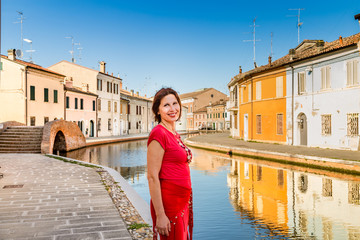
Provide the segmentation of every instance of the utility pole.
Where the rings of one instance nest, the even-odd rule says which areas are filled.
[[[298,19],[297,27],[298,29],[298,45],[300,42],[300,27],[302,26],[303,22],[300,22],[300,11],[305,10],[304,8],[299,8],[295,9],[287,9],[289,10],[293,10],[298,11],[298,14],[296,15],[289,15],[289,17],[297,17]]]
[[[19,11],[17,11],[20,16],[20,18],[17,18],[21,21],[19,22],[14,22],[16,23],[20,23],[21,27],[21,55],[19,56],[22,60],[23,58],[23,22],[24,18],[23,16],[23,12]]]
[[[257,25],[256,24],[256,16],[253,21],[253,25],[250,25],[250,27],[253,27],[253,39],[251,40],[242,40],[245,42],[253,42],[253,52],[254,56],[253,57],[254,65],[255,69],[257,67],[256,60],[256,41],[262,41],[260,40],[256,40],[256,27],[260,27]]]

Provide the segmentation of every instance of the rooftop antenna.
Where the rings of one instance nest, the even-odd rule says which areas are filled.
[[[82,48],[80,43],[76,43],[74,44],[80,46],[75,49],[79,50],[78,55],[78,62],[81,63],[82,59],[82,52],[83,48]]]
[[[23,15],[23,12],[21,11],[17,11],[17,12],[20,16],[20,18],[17,18],[21,21],[19,22],[13,22],[16,23],[20,23],[21,27],[21,54],[23,51],[23,20],[25,19]],[[22,53],[19,57],[22,59],[23,58],[23,54]]]
[[[270,57],[273,57],[273,32],[271,32],[271,48]]]
[[[74,41],[74,37],[72,36],[67,36],[69,37],[64,37],[72,40],[72,50],[68,52],[70,52],[72,56],[71,62],[72,60],[72,63],[75,63],[74,54],[74,43],[75,45]]]
[[[25,51],[30,53],[29,62],[33,63],[32,57],[32,53],[36,51],[32,49],[32,42],[33,44],[32,40],[28,39],[24,38],[26,39],[23,39],[24,41],[29,43],[30,45],[30,50],[27,50]]]
[[[302,26],[303,22],[300,22],[300,11],[302,10],[306,10],[303,8],[298,8],[296,9],[287,9],[289,10],[293,10],[298,11],[298,14],[296,15],[288,15],[288,17],[297,17],[298,19],[297,27],[298,29],[298,45],[300,42],[300,27]]]
[[[253,42],[253,52],[254,56],[253,57],[254,65],[255,69],[257,67],[256,62],[256,41],[262,41],[260,40],[256,40],[256,34],[255,30],[257,26],[258,27],[260,26],[256,25],[256,18],[258,17],[255,17],[253,21],[253,25],[250,25],[250,27],[253,27],[253,39],[251,40],[242,40],[245,42]]]

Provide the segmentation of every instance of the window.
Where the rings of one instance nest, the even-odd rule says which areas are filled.
[[[330,83],[330,67],[328,66],[321,68],[321,88],[322,90],[331,88]]]
[[[250,103],[251,99],[251,85],[248,85],[248,100]]]
[[[111,112],[111,101],[108,101],[108,112]]]
[[[243,90],[245,89],[241,88],[240,89],[240,96],[241,94],[240,100],[242,104],[244,100],[243,99],[244,91]],[[235,104],[235,106],[236,106],[236,105]]]
[[[107,82],[107,92],[109,92],[109,82]]]
[[[130,104],[128,104],[127,107],[127,114],[130,114]]]
[[[141,106],[139,106],[139,114],[140,116],[142,111],[141,110]]]
[[[78,98],[75,98],[75,109],[78,109]]]
[[[347,114],[347,135],[350,136],[357,136],[359,133],[358,122],[358,113],[349,113],[351,114]]]
[[[331,115],[329,114],[325,114],[327,115],[321,115],[322,129],[322,135],[331,135]]]
[[[358,61],[356,60],[351,61],[347,62],[347,86],[351,86],[360,84],[359,83],[358,68]]]
[[[281,76],[282,77],[277,77],[276,80],[276,97],[278,98],[283,97],[283,77]]]
[[[96,109],[96,103],[94,99],[92,103],[93,103],[93,111],[97,110]]]
[[[111,119],[109,117],[108,122],[108,130],[111,130]]]
[[[44,125],[49,122],[49,117],[44,117]]]
[[[0,62],[0,70],[3,70],[3,64],[4,63]]]
[[[117,102],[114,102],[114,112],[117,112]]]
[[[322,181],[322,196],[327,197],[332,197],[332,181],[331,179],[323,178]]]
[[[36,120],[34,116],[31,116],[30,119],[30,126],[35,126],[35,124]]]
[[[49,102],[49,98],[48,93],[48,91],[49,93],[48,88],[44,88],[44,102]]]
[[[98,118],[98,126],[97,130],[100,131],[101,129],[101,118]]]
[[[128,128],[130,131],[131,127],[131,122],[128,122]]]
[[[83,104],[83,99],[80,99],[80,109],[83,110],[84,109]]]
[[[98,111],[101,111],[101,101],[102,100],[98,99]]]
[[[136,106],[136,115],[138,115],[138,106]]]
[[[190,105],[190,114],[192,111],[192,105]]]
[[[66,108],[68,109],[70,104],[69,103],[69,97],[67,95],[66,100]]]
[[[256,100],[261,100],[261,82],[259,81],[257,82],[256,83]]]
[[[110,88],[109,92],[112,93],[112,84],[113,83],[109,82],[109,86]]]
[[[256,115],[256,132],[257,134],[261,134],[261,129],[262,131],[261,126],[261,115]]]
[[[58,103],[58,90],[54,90],[54,103]]]
[[[98,79],[97,80],[97,90],[102,91],[102,80]]]
[[[35,86],[30,86],[30,100],[35,100]]]
[[[277,133],[278,135],[282,135],[283,133],[283,114],[277,114]]]
[[[138,129],[139,125],[137,121],[136,124],[136,129]]]
[[[305,73],[303,72],[299,73],[298,74],[298,95],[300,95],[305,92],[306,92],[305,77]]]

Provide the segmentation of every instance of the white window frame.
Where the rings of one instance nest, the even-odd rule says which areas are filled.
[[[305,72],[299,72],[298,75],[298,95],[300,95],[306,92],[306,77]]]
[[[324,136],[332,135],[331,134],[331,114],[324,114],[322,115],[321,116],[321,123],[322,127],[321,125],[322,133],[320,133]]]

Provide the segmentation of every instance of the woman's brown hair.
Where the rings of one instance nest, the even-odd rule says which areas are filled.
[[[180,119],[182,111],[182,108],[180,99],[176,91],[171,88],[161,88],[155,95],[153,101],[152,110],[154,114],[155,118],[155,122],[156,120],[159,124],[161,121],[161,117],[159,113],[159,108],[161,100],[166,96],[170,94],[173,94],[177,100],[180,106],[180,112],[178,120],[179,119]]]

